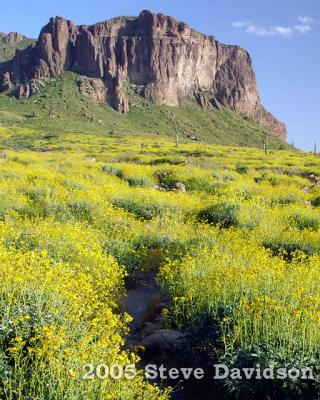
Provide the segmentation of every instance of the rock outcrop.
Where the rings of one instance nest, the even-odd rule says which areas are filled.
[[[1,42],[6,45],[8,45],[20,42],[27,38],[24,37],[24,36],[16,32],[11,32],[7,34],[0,33],[0,42]]]
[[[141,95],[155,103],[179,106],[183,99],[194,99],[203,107],[211,109],[218,108],[222,105],[240,113],[264,126],[281,139],[286,139],[286,128],[261,106],[255,75],[249,53],[240,47],[223,45],[214,38],[197,32],[184,23],[162,14],[155,14],[144,10],[137,18],[121,17],[90,26],[85,25],[77,26],[70,21],[59,17],[52,18],[47,26],[42,29],[36,46],[17,52],[13,60],[4,67],[0,67],[0,92],[15,86],[18,97],[28,97],[37,91],[37,81],[43,78],[55,77],[70,69],[95,80],[81,85],[80,89],[93,98],[104,99],[118,111],[124,113],[129,110],[129,102],[126,92],[127,86],[131,85]],[[101,80],[101,84],[97,84],[96,79]]]

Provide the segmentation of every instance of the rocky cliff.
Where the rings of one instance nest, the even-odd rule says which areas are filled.
[[[11,44],[20,42],[27,38],[24,37],[24,36],[16,32],[11,32],[7,34],[1,33],[0,34],[0,42],[1,42],[6,45],[10,45]]]
[[[260,102],[256,79],[249,54],[240,47],[220,44],[215,38],[197,32],[184,23],[162,14],[155,14],[144,10],[137,18],[121,17],[90,26],[85,25],[77,26],[70,21],[59,17],[53,18],[42,30],[36,45],[17,52],[14,58],[4,66],[0,66],[0,91],[16,89],[17,97],[27,97],[37,92],[39,79],[61,75],[66,70],[74,71],[93,79],[79,82],[80,90],[91,94],[93,99],[106,101],[118,111],[124,113],[129,110],[129,101],[126,93],[129,86],[138,93],[156,104],[179,105],[183,99],[194,99],[203,107],[212,109],[222,104],[259,123],[281,138],[286,140],[286,127],[264,109]]]

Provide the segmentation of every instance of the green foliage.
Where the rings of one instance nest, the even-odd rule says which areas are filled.
[[[276,346],[261,343],[261,345],[244,348],[239,348],[235,353],[226,355],[222,360],[230,369],[235,368],[239,369],[248,368],[258,368],[262,371],[273,366],[273,376],[277,377],[277,371],[280,366],[286,365],[287,371],[291,369],[296,369],[300,371],[308,368],[314,371],[315,380],[298,378],[299,379],[293,380],[288,377],[284,379],[265,379],[235,380],[228,378],[226,382],[229,392],[234,393],[237,399],[241,400],[267,398],[278,400],[295,400],[317,398],[317,382],[319,378],[317,373],[318,367],[315,361],[312,357],[306,357],[297,352],[290,352],[283,350],[275,350]]]
[[[164,202],[153,202],[149,204],[142,204],[139,200],[127,198],[123,198],[119,197],[114,200],[113,204],[115,207],[123,209],[135,215],[136,217],[145,219],[146,220],[150,220],[156,217],[163,216],[169,213],[173,214],[179,210],[171,205]]]
[[[299,201],[299,197],[297,195],[291,194],[287,194],[289,195],[282,196],[278,198],[279,199],[273,201],[274,204],[278,204],[284,206],[288,205],[293,204]]]
[[[225,229],[229,228],[233,226],[237,226],[239,222],[238,219],[238,213],[240,208],[238,204],[232,204],[223,202],[225,203],[219,203],[211,206],[199,212],[198,217],[200,221],[206,222],[212,225],[218,225]]]
[[[311,204],[315,207],[320,207],[320,196],[319,196],[315,198],[311,201]]]
[[[236,171],[240,174],[246,174],[248,171],[248,166],[247,166],[244,164],[238,163],[236,166]]]
[[[158,170],[155,172],[155,176],[158,181],[159,184],[164,188],[169,190],[173,188],[175,185],[177,181],[177,179],[174,175],[173,171],[172,170],[164,169],[162,170]]]
[[[293,214],[290,218],[291,221],[294,226],[301,230],[307,229],[316,230],[319,228],[320,222],[318,218],[308,216],[300,214]]]
[[[35,40],[26,38],[23,40],[19,42],[8,44],[5,43],[1,40],[2,38],[0,33],[0,63],[7,61],[13,58],[17,50],[21,50],[24,49],[30,45],[34,45],[35,44]]]
[[[212,193],[214,190],[214,185],[206,179],[196,178],[197,177],[193,177],[189,178],[184,182],[186,186],[187,190],[194,191],[204,192],[208,193]]]
[[[155,186],[155,183],[149,178],[144,176],[138,177],[133,176],[131,177],[126,177],[126,181],[128,182],[130,186],[136,187],[137,186],[144,187],[148,187],[150,188]]]
[[[319,251],[319,248],[317,249],[313,246],[306,244],[294,242],[274,241],[270,242],[264,242],[263,245],[266,248],[271,250],[274,256],[278,256],[282,257],[287,261],[291,262],[293,259],[298,258],[304,255],[308,256],[312,256],[316,251]]]
[[[106,165],[102,167],[103,171],[109,174],[117,176],[119,178],[123,178],[123,171],[120,169],[114,167],[112,166]]]
[[[32,134],[16,135],[13,147],[25,149],[29,148],[46,150],[51,143],[61,143],[61,150],[66,148],[63,143],[64,133],[74,131],[85,134],[93,131],[97,137],[150,136],[156,138],[160,135],[168,137],[175,143],[176,128],[179,136],[179,147],[183,143],[193,141],[188,137],[196,135],[205,143],[214,143],[224,145],[234,145],[263,148],[261,132],[265,131],[261,126],[246,120],[240,115],[225,109],[216,112],[204,110],[192,102],[187,102],[180,108],[174,108],[166,106],[157,106],[137,95],[129,94],[131,105],[130,112],[124,116],[119,114],[106,104],[93,102],[88,98],[81,95],[78,89],[77,82],[80,76],[68,71],[64,75],[50,80],[45,79],[41,81],[40,89],[38,93],[26,100],[18,100],[7,94],[0,95],[0,123],[35,129],[39,131],[36,135]],[[167,158],[161,156],[152,163],[171,163],[175,165],[186,162],[180,157]],[[280,145],[286,146],[277,138],[270,135],[268,142],[270,148],[278,149]],[[9,143],[1,137],[0,144],[5,145]]]

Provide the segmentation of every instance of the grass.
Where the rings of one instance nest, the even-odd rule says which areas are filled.
[[[1,63],[5,62],[13,58],[15,54],[16,50],[20,50],[24,49],[30,45],[34,45],[35,41],[36,40],[26,38],[23,40],[19,42],[10,44],[5,44],[2,40],[1,33],[0,36],[0,65],[1,67]]]
[[[187,102],[180,108],[155,105],[134,94],[130,94],[131,111],[125,116],[119,114],[106,104],[102,103],[94,103],[89,99],[80,94],[77,85],[78,75],[67,71],[63,76],[50,80],[42,80],[43,85],[39,93],[26,100],[17,100],[7,94],[0,95],[0,123],[9,126],[15,126],[36,129],[42,137],[56,141],[67,132],[75,132],[87,134],[91,132],[100,137],[125,136],[138,136],[145,135],[152,136],[156,142],[158,136],[166,136],[175,142],[177,133],[181,142],[193,142],[187,137],[194,136],[207,143],[263,148],[263,141],[265,130],[256,124],[245,119],[238,114],[227,110],[211,112],[202,109],[192,102]],[[287,148],[290,147],[273,136],[269,136],[268,141],[270,149]],[[28,138],[24,135],[22,146],[28,147]]]

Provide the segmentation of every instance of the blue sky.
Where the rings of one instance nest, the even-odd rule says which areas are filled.
[[[248,50],[252,56],[263,104],[278,118],[287,124],[288,132],[288,142],[294,141],[295,145],[306,150],[311,150],[315,141],[320,145],[320,50],[319,46],[320,32],[320,0],[174,0],[133,0],[106,1],[102,0],[56,0],[52,3],[38,0],[16,0],[12,2],[5,1],[1,6],[0,27],[1,32],[17,31],[31,37],[37,37],[41,27],[46,24],[50,17],[58,15],[73,20],[76,24],[84,23],[89,24],[121,15],[136,15],[143,9],[165,13],[184,21],[201,32],[215,36],[220,42],[240,45]]]

